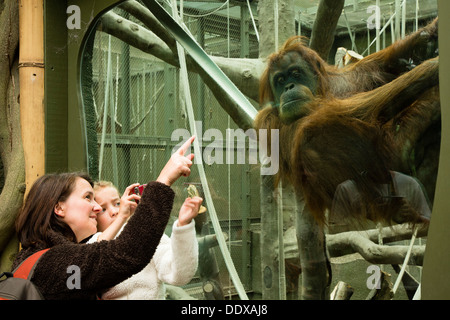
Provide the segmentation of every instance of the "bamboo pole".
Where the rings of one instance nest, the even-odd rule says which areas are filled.
[[[22,136],[25,160],[26,184],[26,195],[35,180],[45,173],[45,136],[44,93],[44,59],[43,0],[19,0],[19,67],[20,89],[20,111]]]

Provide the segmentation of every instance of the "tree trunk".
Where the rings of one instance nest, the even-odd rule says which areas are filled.
[[[266,1],[262,0],[258,2],[258,17],[259,21],[263,21],[265,23],[259,23],[259,33],[260,37],[259,44],[259,58],[265,58],[274,52],[278,51],[279,47],[290,37],[295,35],[295,23],[294,0],[280,0]]]
[[[282,201],[280,197],[275,201],[274,194],[278,193],[274,185],[274,177],[261,175],[261,258],[263,281],[263,286],[262,291],[263,295],[263,299],[285,299],[286,291],[284,260],[282,253],[284,246],[280,240],[282,231],[283,207],[276,204],[277,201]],[[272,1],[258,1],[258,13],[259,21],[264,21],[264,23],[259,23],[259,56],[262,62],[272,53],[278,51],[279,47],[290,37],[295,35],[295,12],[292,10],[293,6],[293,0],[276,0]],[[261,73],[266,66],[261,66]]]
[[[274,180],[273,176],[267,175],[261,175],[260,195],[261,215],[261,243],[260,247],[261,259],[262,285],[262,298],[265,300],[280,300],[282,294],[281,290],[286,290],[280,283],[279,279],[283,271],[280,267],[280,253],[279,232],[283,232],[278,228],[278,219],[282,219],[282,216],[278,210],[277,201],[275,198]]]
[[[327,61],[335,36],[335,30],[345,2],[345,0],[321,0],[319,4],[317,14],[314,23],[311,36],[310,45],[311,49],[315,50],[325,61]]]
[[[331,279],[330,269],[325,252],[325,238],[323,229],[319,227],[312,215],[305,206],[303,210],[298,212],[297,221],[296,227],[300,261],[302,272],[302,289],[301,294],[303,300],[329,300],[329,283]]]
[[[0,196],[0,251],[1,255],[0,262],[0,272],[9,271],[12,260],[12,255],[17,252],[18,246],[17,240],[14,234],[14,221],[19,209],[22,205],[25,186],[24,156],[22,147],[20,127],[19,92],[18,59],[17,52],[19,37],[18,0],[9,0],[3,2],[0,8],[0,25],[3,31],[0,35],[0,114],[0,160],[3,165],[4,184]]]

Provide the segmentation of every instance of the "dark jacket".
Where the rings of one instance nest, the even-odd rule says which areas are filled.
[[[54,233],[51,237],[52,246],[50,250],[44,254],[36,266],[32,280],[41,291],[45,299],[95,299],[100,292],[121,282],[144,268],[150,261],[160,241],[168,221],[172,207],[175,194],[171,188],[158,182],[150,182],[145,190],[135,212],[120,235],[115,240],[98,242],[93,244],[80,244],[71,242],[60,234]],[[13,265],[13,269],[25,259],[35,252],[44,248],[31,247],[21,250],[18,254]],[[79,289],[75,288],[77,275],[81,281]]]

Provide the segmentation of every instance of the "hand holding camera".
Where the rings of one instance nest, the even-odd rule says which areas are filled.
[[[140,186],[137,182],[127,187],[124,192],[122,196],[120,201],[119,214],[120,216],[120,214],[128,218],[133,214],[141,197],[140,198],[141,193],[142,192],[138,193],[135,192],[135,188],[140,188],[142,187],[142,191],[145,186]]]

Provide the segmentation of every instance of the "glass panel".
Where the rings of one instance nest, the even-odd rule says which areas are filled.
[[[310,201],[306,206],[321,208],[326,221],[325,230],[332,276],[329,294],[343,281],[353,287],[353,299],[365,299],[372,294],[383,271],[393,275],[386,281],[397,284],[399,261],[380,263],[365,259],[347,244],[343,250],[338,246],[346,231],[371,229],[361,235],[361,245],[367,241],[375,248],[380,240],[388,245],[399,244],[407,251],[412,235],[391,237],[392,228],[383,229],[379,240],[379,230],[386,225],[373,223],[355,224],[347,218],[354,216],[361,222],[361,212],[373,218],[366,204],[372,205],[381,198],[380,207],[392,209],[391,203],[402,202],[396,208],[403,208],[404,200],[425,216],[429,215],[434,195],[440,142],[440,110],[433,91],[427,96],[416,95],[428,107],[420,109],[414,99],[408,102],[410,106],[386,115],[380,110],[380,119],[385,120],[383,130],[394,134],[394,142],[401,145],[402,166],[390,167],[389,183],[364,172],[370,161],[364,162],[358,172],[365,179],[359,184],[349,172],[357,169],[345,157],[370,156],[369,149],[356,150],[356,140],[346,138],[351,131],[330,132],[330,139],[336,145],[319,147],[310,158],[311,167],[306,167],[307,145],[301,150],[304,172],[289,167],[285,177],[294,180],[292,187],[288,179],[283,179],[283,188],[264,190],[259,158],[254,163],[249,156],[253,149],[247,138],[243,149],[227,137],[227,128],[236,134],[238,127],[224,109],[223,102],[215,97],[215,93],[189,63],[189,87],[202,146],[202,154],[210,191],[233,262],[250,299],[299,299],[303,293],[300,256],[296,236],[299,232],[305,199]],[[145,183],[155,179],[177,145],[190,134],[184,95],[173,42],[162,33],[159,25],[151,22],[151,17],[142,2],[131,1],[104,14],[91,39],[92,61],[83,61],[83,74],[92,73],[92,109],[86,117],[94,120],[89,157],[95,164],[92,174],[102,180],[110,180],[122,191],[133,182]],[[282,29],[287,25],[288,37],[296,33],[311,38],[314,22],[318,17],[318,1],[294,0],[292,6],[285,7],[283,0],[270,3],[268,12],[257,10],[261,2],[183,1],[183,21],[200,46],[211,56],[231,60],[215,60],[228,76],[237,82],[237,86],[258,107],[258,89],[250,90],[252,78],[260,78],[265,61],[259,58],[269,24],[278,24],[279,30],[276,37],[280,46],[287,38]],[[337,23],[333,45],[323,63],[339,66],[340,47],[353,51],[341,65],[353,62],[390,46],[393,40],[414,32],[437,17],[437,1],[407,2],[398,25],[393,14],[397,8],[394,1],[346,1]],[[183,287],[185,293],[199,299],[234,299],[238,297],[218,245],[203,250],[198,270],[191,282]],[[373,83],[363,83],[370,72],[361,72],[361,81],[354,79],[347,83],[343,75],[331,90],[340,99],[348,98],[346,87],[358,92],[371,91],[401,74],[395,70],[382,70]],[[197,167],[193,165],[191,177],[179,180],[174,186],[176,197],[171,219],[166,233],[170,235],[171,227],[186,196],[188,184],[194,184],[203,192]],[[393,299],[410,299],[415,294],[421,274],[421,261],[411,261],[404,279],[412,275],[411,286],[399,284]],[[197,233],[201,246],[205,236],[215,233],[207,213],[197,217]],[[294,152],[291,148],[299,141],[288,137],[280,142],[280,171]],[[236,58],[247,58],[247,66],[260,66],[256,69],[241,70],[250,79],[242,82],[231,67],[241,62]],[[394,63],[402,71],[413,71],[420,61],[400,56]],[[280,239],[284,250],[273,252],[276,257],[284,257],[279,265],[267,265],[267,250],[278,250]],[[267,208],[275,231],[281,230],[281,235],[267,235],[267,226],[261,217]],[[375,140],[363,134],[360,139],[376,152],[383,147],[372,145]],[[426,243],[426,234],[419,232],[415,244],[420,252]],[[361,199],[367,184],[380,195]],[[306,190],[305,198],[296,200],[294,188],[300,193]],[[282,113],[283,101],[271,102]],[[433,56],[432,39],[424,39]],[[298,72],[308,78],[308,65]],[[341,173],[339,183],[331,183],[337,172]],[[326,91],[322,103],[333,101]],[[323,163],[327,164],[326,170],[314,172]],[[236,163],[245,148],[243,164]],[[327,190],[328,194],[311,193],[307,191]],[[283,14],[277,19],[272,19],[275,10]],[[334,69],[329,74],[330,79],[341,71]],[[337,145],[340,132],[345,146]],[[397,209],[389,217],[402,217]],[[379,19],[379,42],[376,38],[378,15]],[[368,101],[375,101],[377,94],[373,92]],[[317,79],[316,71],[309,70],[313,79]],[[274,239],[271,245],[265,248],[268,239]],[[308,174],[321,178],[314,182]],[[234,162],[227,158],[232,151]],[[347,171],[335,164],[346,165]],[[356,106],[356,98],[349,103]],[[164,2],[168,13],[171,8]],[[412,143],[416,148],[406,148]],[[418,115],[425,108],[427,113]],[[414,126],[418,121],[423,127]],[[285,137],[280,129],[281,140]]]

